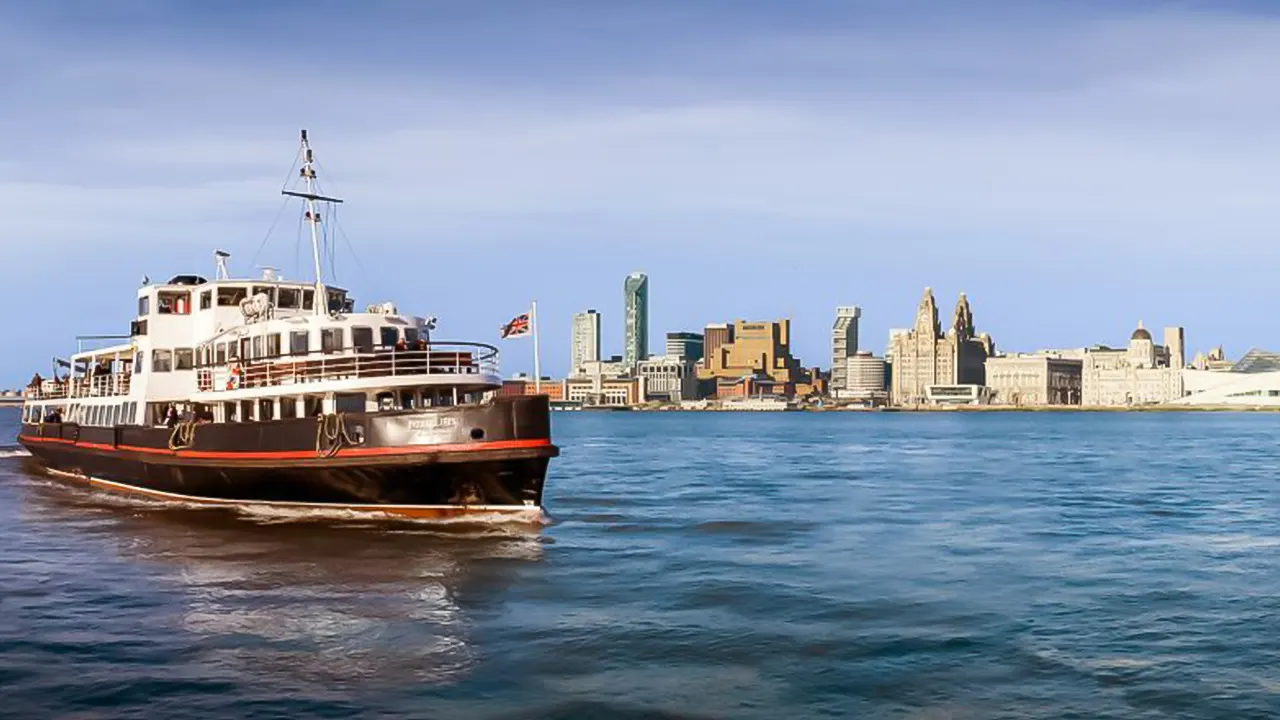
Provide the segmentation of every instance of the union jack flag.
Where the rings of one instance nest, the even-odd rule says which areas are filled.
[[[531,330],[530,317],[530,313],[524,313],[514,318],[508,323],[501,327],[501,338],[516,337],[529,334]]]

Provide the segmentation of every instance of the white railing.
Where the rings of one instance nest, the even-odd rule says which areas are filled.
[[[497,376],[499,372],[498,350],[492,346],[476,343],[431,343],[426,350],[395,350],[391,348],[365,349],[346,348],[339,350],[313,352],[231,363],[225,366],[197,369],[198,390],[204,392],[310,383],[335,380],[432,375],[459,376],[459,380],[465,380],[467,376]]]

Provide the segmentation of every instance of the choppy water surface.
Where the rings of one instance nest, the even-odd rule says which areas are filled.
[[[565,453],[554,463],[547,500],[555,521],[548,527],[383,525],[299,517],[249,516],[123,501],[38,475],[19,457],[0,458],[0,715],[31,717],[807,718],[822,717],[1262,718],[1280,714],[1280,415],[1179,414],[950,415],[569,413],[556,415],[554,432]],[[17,413],[0,409],[0,433],[12,438]]]

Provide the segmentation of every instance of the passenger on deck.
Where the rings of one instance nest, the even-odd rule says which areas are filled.
[[[166,427],[176,427],[179,422],[179,416],[175,407],[171,403],[167,408],[165,416],[165,423]]]
[[[43,422],[48,423],[62,423],[62,414],[60,408],[54,406],[46,415]]]

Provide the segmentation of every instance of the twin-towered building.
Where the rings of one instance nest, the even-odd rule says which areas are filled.
[[[995,352],[994,342],[988,334],[976,332],[972,312],[966,295],[961,293],[948,328],[944,331],[940,322],[937,305],[931,288],[926,288],[918,306],[914,326],[908,330],[891,333],[889,352],[892,361],[890,397],[894,405],[920,405],[948,399],[977,399],[985,385],[985,363]]]

